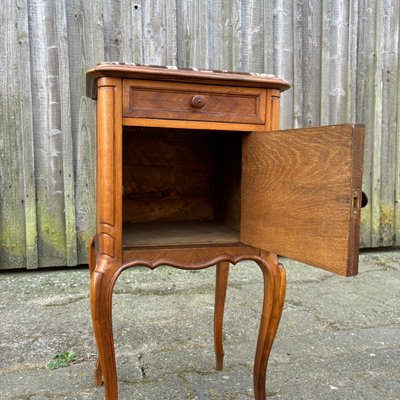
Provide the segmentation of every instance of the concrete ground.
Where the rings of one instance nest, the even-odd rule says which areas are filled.
[[[214,371],[213,339],[212,335],[214,268],[196,272],[184,271],[163,267],[155,271],[132,269],[123,273],[116,286],[114,298],[114,322],[120,399],[154,399],[243,400],[252,398],[252,368],[261,303],[262,287],[261,272],[255,264],[248,262],[232,267],[227,301],[225,325],[225,367],[223,372]],[[366,252],[361,255],[360,275],[353,278],[343,278],[286,260],[288,280],[286,303],[279,332],[272,351],[267,378],[270,399],[344,400],[400,399],[400,251]],[[96,357],[96,349],[92,334],[88,296],[89,286],[88,270],[78,269],[25,272],[2,272],[0,276],[0,399],[26,400],[65,399],[104,399],[104,388],[94,388],[92,374]],[[74,350],[80,356],[76,363],[68,367],[50,370],[46,366],[52,355]]]

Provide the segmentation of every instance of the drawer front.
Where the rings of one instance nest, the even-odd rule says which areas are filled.
[[[213,85],[204,85],[138,80],[124,80],[123,97],[123,117],[128,118],[138,118],[172,120],[204,121],[217,122],[265,125],[266,95],[266,90],[257,88],[219,86]]]

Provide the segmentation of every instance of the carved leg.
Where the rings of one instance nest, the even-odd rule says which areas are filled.
[[[89,242],[88,247],[88,257],[89,269],[91,277],[92,277],[92,275],[95,270],[96,264],[95,240],[94,236]],[[94,382],[96,386],[100,386],[101,385],[103,380],[102,369],[100,359],[98,356],[94,372]]]
[[[264,299],[255,359],[253,375],[254,387],[254,396],[256,400],[266,400],[266,395],[265,382],[267,365],[270,353],[278,328],[283,308],[286,286],[286,277],[283,265],[279,263],[276,255],[262,252],[261,257],[264,259],[259,264],[262,270],[264,278]]]
[[[216,279],[215,298],[214,321],[214,346],[216,358],[216,370],[222,370],[223,366],[223,359],[224,355],[223,346],[222,334],[223,324],[224,308],[227,288],[229,269],[229,262],[219,262],[216,267]]]
[[[92,275],[95,270],[96,265],[96,261],[95,242],[94,243],[95,238],[94,237],[89,241],[88,248],[88,255],[89,269],[91,277],[92,277]],[[102,368],[100,360],[98,356],[94,372],[94,382],[96,386],[100,386],[101,385],[103,381]]]
[[[96,366],[95,373],[95,384],[101,384],[101,377],[104,376],[105,394],[107,400],[118,400],[117,378],[113,336],[112,325],[112,276],[111,271],[101,272],[93,271],[91,281],[91,301],[92,319],[99,355],[99,359]]]

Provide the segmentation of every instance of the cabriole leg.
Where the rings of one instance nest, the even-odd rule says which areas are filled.
[[[266,390],[265,385],[267,365],[270,353],[278,328],[283,308],[286,288],[286,277],[284,267],[280,264],[276,255],[267,253],[261,253],[262,260],[258,263],[263,272],[264,282],[264,299],[258,339],[253,373],[254,389],[254,396],[256,400],[266,400]]]
[[[95,270],[96,264],[95,238],[94,237],[89,241],[88,248],[88,254],[89,268],[91,279],[93,278],[92,275]],[[98,356],[94,372],[94,382],[96,386],[100,386],[102,384],[103,380],[102,369],[100,359]]]
[[[216,358],[216,370],[222,370],[223,366],[224,351],[223,350],[223,338],[222,338],[224,310],[226,295],[228,281],[229,267],[229,262],[219,262],[216,267],[216,280],[215,297],[214,320],[214,346]]]
[[[99,354],[99,358],[95,370],[95,384],[101,384],[101,378],[104,377],[105,395],[107,400],[118,400],[117,376],[112,326],[112,276],[111,271],[100,272],[94,271],[91,278],[91,305],[93,326]]]

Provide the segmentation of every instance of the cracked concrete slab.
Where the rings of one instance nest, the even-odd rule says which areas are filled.
[[[114,323],[120,400],[142,399],[241,400],[253,398],[252,383],[252,370],[262,298],[262,274],[254,263],[244,262],[231,268],[224,325],[225,363],[223,372],[215,371],[212,335],[215,269],[192,272],[163,267],[153,271],[142,268],[125,271],[117,283],[114,296]],[[288,289],[281,325],[270,359],[267,381],[269,399],[373,400],[377,399],[400,400],[400,251],[364,252],[360,259],[360,275],[352,278],[344,278],[288,260],[282,260],[287,267]],[[75,269],[1,272],[0,277],[0,400],[91,399],[104,399],[104,389],[93,386],[93,370],[96,358],[96,349],[91,326],[89,300],[89,273],[84,267]],[[66,368],[48,370],[46,366],[53,354],[74,350],[80,356],[76,363]]]

